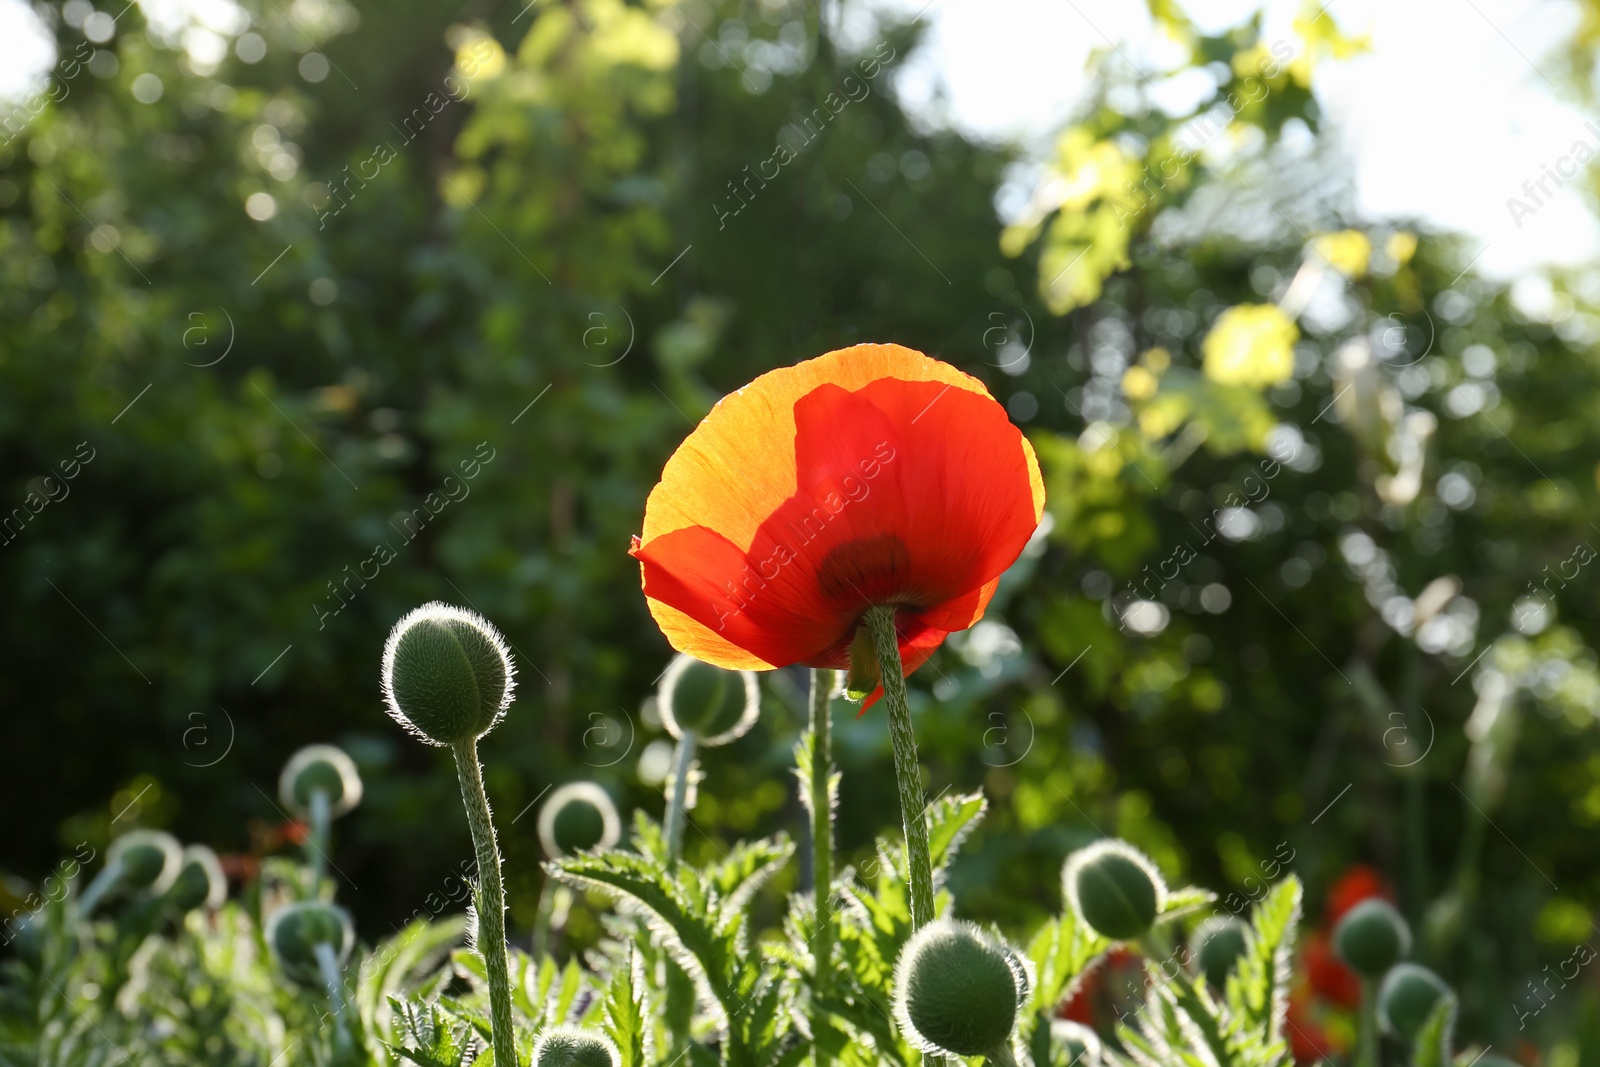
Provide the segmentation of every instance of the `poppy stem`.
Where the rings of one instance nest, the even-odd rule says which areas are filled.
[[[934,903],[930,849],[916,746],[892,606],[874,606],[865,613],[865,621],[875,645],[887,712],[905,835],[910,889],[910,907],[913,931],[934,920]]]
[[[833,934],[831,889],[833,877],[831,722],[833,671],[812,668],[810,672],[811,765],[809,769],[813,844],[813,889],[817,925],[814,941],[813,1017],[812,1022],[814,1067],[827,1067],[830,1058],[824,1047],[823,1036],[828,1027],[827,1012],[817,1004],[827,996],[831,982],[831,959]]]
[[[684,730],[676,748],[666,812],[664,830],[665,842],[669,858],[675,860],[680,857],[687,816],[688,790],[696,748],[696,735],[692,731]]]
[[[510,981],[505,932],[505,907],[500,858],[490,810],[483,784],[476,738],[469,738],[452,745],[468,821],[475,848],[479,880],[476,904],[478,916],[477,947],[484,961],[489,985],[491,1030],[496,1064],[517,1064],[512,1016]]]
[[[319,899],[320,885],[325,873],[326,853],[329,840],[330,808],[329,797],[324,789],[315,789],[310,796],[310,821],[306,845],[309,882],[309,899]]]

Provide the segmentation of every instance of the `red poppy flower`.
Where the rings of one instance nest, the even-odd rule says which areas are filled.
[[[766,374],[721,401],[671,456],[647,502],[642,535],[632,541],[650,611],[677,650],[729,669],[769,669],[798,664],[822,668],[856,667],[857,679],[876,680],[876,658],[860,621],[870,606],[893,606],[905,673],[924,663],[949,632],[965,629],[980,619],[1002,572],[1017,558],[1042,517],[1044,489],[1033,449],[980,382],[944,363],[898,345],[859,345]]]
[[[1336,925],[1346,912],[1365,899],[1380,897],[1393,901],[1394,893],[1378,871],[1364,864],[1354,864],[1330,888],[1326,901],[1327,922],[1331,926]]]
[[[1321,931],[1312,931],[1305,935],[1302,948],[1302,959],[1307,980],[1312,990],[1331,1003],[1350,1008],[1358,1007],[1361,1000],[1360,977],[1337,957],[1331,945],[1329,936]]]
[[[1343,1051],[1327,1031],[1311,1014],[1307,1002],[1302,998],[1291,996],[1287,1009],[1286,1020],[1291,1055],[1297,1064],[1309,1064],[1323,1062],[1331,1055]]]

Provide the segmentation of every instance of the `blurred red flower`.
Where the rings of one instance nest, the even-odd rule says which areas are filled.
[[[1329,935],[1322,931],[1310,931],[1305,934],[1302,946],[1302,961],[1307,980],[1312,990],[1323,998],[1342,1007],[1355,1008],[1360,1006],[1361,988],[1359,976],[1342,962],[1334,952]]]
[[[1365,899],[1380,897],[1394,901],[1395,895],[1388,883],[1376,869],[1364,864],[1354,864],[1330,888],[1326,901],[1327,924],[1330,928],[1338,922],[1346,912]]]

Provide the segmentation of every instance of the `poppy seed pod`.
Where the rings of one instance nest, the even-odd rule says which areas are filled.
[[[1341,918],[1333,933],[1334,947],[1338,957],[1365,979],[1376,980],[1410,953],[1411,933],[1405,920],[1389,902],[1380,898],[1369,898],[1358,903]]]
[[[284,807],[303,820],[311,818],[312,796],[320,790],[328,801],[328,817],[337,818],[354,809],[362,798],[362,782],[354,762],[341,748],[327,744],[313,744],[300,749],[286,763],[280,776],[279,797]]]
[[[109,847],[107,853],[107,868],[117,870],[117,882],[128,889],[145,890],[158,894],[166,891],[177,876],[180,868],[182,850],[178,841],[169,833],[147,830],[133,830],[117,838]]]
[[[968,921],[936,920],[916,932],[903,948],[894,975],[894,1015],[904,1037],[914,1047],[930,1055],[991,1056],[1008,1042],[1030,981],[1019,957],[998,939]]]
[[[505,640],[489,622],[475,613],[434,601],[408,613],[397,622],[385,645],[382,669],[383,691],[389,713],[404,727],[427,743],[446,746],[477,739],[494,727],[513,699],[515,670]]]
[[[1408,1039],[1414,1039],[1441,998],[1452,996],[1449,986],[1434,972],[1414,963],[1398,963],[1384,976],[1377,995],[1378,1018],[1381,1029],[1386,1033]]]
[[[1071,853],[1063,869],[1064,893],[1074,914],[1101,936],[1114,940],[1137,939],[1151,928],[1165,898],[1166,887],[1154,864],[1142,853],[1121,840],[1104,840]]]
[[[537,1041],[532,1058],[533,1067],[616,1067],[620,1059],[618,1049],[608,1038],[594,1031],[570,1027],[557,1027],[544,1032]]]
[[[658,703],[664,726],[673,737],[680,740],[687,734],[692,734],[701,746],[714,747],[729,743],[746,734],[759,716],[760,702],[759,686],[754,672],[724,669],[680,653],[664,673],[659,689]]]
[[[342,965],[353,947],[354,931],[348,915],[341,907],[317,901],[305,901],[286,906],[273,913],[267,925],[266,939],[282,971],[296,982],[309,986],[321,986],[324,982],[316,952],[319,945],[327,945],[335,962]]]
[[[1063,1019],[1056,1019],[1051,1022],[1050,1031],[1052,1057],[1051,1062],[1052,1067],[1100,1067],[1103,1061],[1102,1044],[1098,1036],[1092,1029],[1079,1023]]]
[[[1191,936],[1190,945],[1191,953],[1197,962],[1199,972],[1211,986],[1220,989],[1225,987],[1227,975],[1234,963],[1245,951],[1248,943],[1249,927],[1244,921],[1232,916],[1212,916],[1198,925]]]
[[[563,785],[554,791],[541,810],[538,822],[538,836],[547,855],[556,858],[591,849],[609,849],[616,845],[621,833],[621,824],[615,805],[601,787],[591,782],[575,782]]]
[[[180,869],[172,886],[167,893],[167,902],[183,913],[202,906],[211,911],[221,906],[227,895],[227,881],[214,851],[203,845],[190,845],[183,849]]]

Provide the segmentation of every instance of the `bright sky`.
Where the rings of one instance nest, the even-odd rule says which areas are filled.
[[[1354,162],[1358,211],[1367,217],[1415,216],[1478,239],[1481,269],[1506,277],[1544,263],[1574,264],[1592,260],[1600,246],[1600,230],[1574,185],[1561,190],[1548,178],[1542,205],[1515,223],[1505,201],[1515,195],[1528,202],[1521,186],[1562,162],[1579,140],[1600,157],[1600,124],[1557,100],[1551,56],[1577,23],[1569,0],[1332,0],[1327,10],[1347,33],[1370,35],[1373,48],[1361,58],[1319,66],[1315,88]],[[1147,71],[1163,69],[1145,6],[1136,0],[932,0],[923,15],[933,24],[925,53],[911,58],[899,86],[905,98],[934,107],[951,123],[970,132],[1032,140],[1067,118],[1085,85],[1084,68],[1090,53],[1114,43],[1123,57]],[[1201,29],[1213,32],[1241,22],[1261,5],[1255,0],[1180,0]],[[1302,0],[1265,0],[1267,38],[1285,37]],[[909,14],[923,10],[923,0],[874,0],[876,6]],[[929,105],[938,89],[944,100]]]
[[[1536,206],[1522,187],[1565,163],[1577,142],[1600,156],[1600,123],[1560,102],[1539,66],[1555,77],[1549,57],[1577,23],[1571,0],[1333,0],[1327,9],[1347,32],[1370,34],[1374,49],[1360,58],[1319,68],[1317,92],[1354,162],[1359,212],[1368,217],[1415,216],[1474,237],[1482,250],[1478,267],[1505,277],[1544,263],[1574,264],[1592,260],[1600,246],[1600,230],[1574,185],[1560,190],[1549,177]],[[924,15],[932,27],[925,49],[905,60],[897,86],[908,103],[972,133],[1039,143],[1068,116],[1086,84],[1085,64],[1091,52],[1111,44],[1144,70],[1160,70],[1164,62],[1143,4],[1134,0],[845,0],[846,19],[865,5]],[[0,98],[16,99],[51,61],[49,45],[21,0],[0,0]],[[1181,0],[1202,29],[1218,30],[1244,20],[1259,0]],[[1284,37],[1302,0],[1266,0],[1268,39]],[[1514,220],[1506,202],[1514,195],[1536,210]]]

